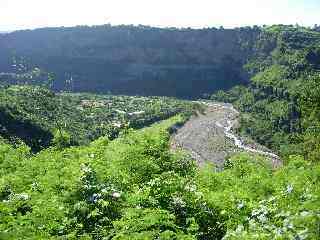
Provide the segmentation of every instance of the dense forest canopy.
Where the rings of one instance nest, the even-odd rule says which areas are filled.
[[[277,25],[269,27],[245,27],[232,29],[216,28],[197,29],[185,28],[160,28],[138,25],[140,26],[123,25],[117,26],[103,25],[101,26],[87,26],[47,28],[19,31],[0,35],[0,79],[4,82],[10,82],[17,83],[15,74],[27,74],[35,68],[52,74],[54,90],[70,90],[76,92],[82,91],[100,93],[152,95],[160,95],[190,98],[197,97],[220,90],[227,90],[237,85],[249,84],[252,72],[243,67],[258,55],[267,57],[277,46],[277,39],[267,30],[274,28],[290,37],[290,29],[297,33],[305,31],[315,33],[320,30],[316,24],[313,29],[296,26]],[[316,35],[310,38],[307,33],[304,37],[312,42],[316,40]],[[264,42],[269,42],[263,48],[256,45]],[[284,37],[283,42],[291,41]],[[21,75],[17,75],[20,80]]]
[[[103,93],[108,92],[126,94],[161,95],[184,97],[197,97],[205,93],[210,93],[219,89],[228,89],[238,84],[248,83],[248,76],[242,67],[252,54],[252,47],[262,29],[255,27],[251,28],[225,29],[221,28],[195,29],[158,28],[143,26],[115,26],[106,25],[90,27],[84,26],[62,28],[47,28],[32,30],[18,31],[0,36],[0,72],[11,73],[17,73],[20,64],[28,70],[37,67],[47,72],[53,72],[55,79],[53,86],[56,90],[86,91]]]
[[[319,101],[320,41],[319,25],[312,28],[289,25],[260,26],[231,29],[218,28],[196,29],[159,28],[144,26],[118,26],[104,25],[90,27],[86,26],[53,28],[19,31],[0,35],[0,76],[1,84],[26,84],[39,85],[57,90],[76,92],[105,92],[118,94],[163,95],[191,98],[202,96],[215,92],[212,98],[216,100],[231,102],[244,113],[241,120],[241,132],[285,156],[295,153],[308,157],[312,153],[314,159],[318,159],[317,154],[319,146]],[[229,90],[229,92],[222,92],[218,90]]]
[[[233,102],[235,106],[243,112],[241,124],[242,133],[249,135],[259,142],[281,153],[286,158],[293,154],[303,155],[307,160],[320,161],[320,97],[320,33],[310,29],[285,26],[273,26],[265,29],[255,44],[255,53],[248,62],[245,67],[252,76],[249,87],[238,86],[227,92],[220,91],[212,96],[213,99],[222,101]]]
[[[170,117],[182,112],[186,115],[191,112],[193,108],[197,108],[199,104],[167,97],[152,97],[122,96],[68,93],[63,93],[57,94],[44,87],[36,86],[9,86],[0,88],[0,139],[5,139],[14,145],[18,145],[22,142],[26,143],[35,153],[54,144],[54,136],[68,135],[68,146],[75,145],[84,145],[102,136],[106,136],[110,139],[116,138],[119,134],[121,130],[128,128],[141,128],[156,122]]]

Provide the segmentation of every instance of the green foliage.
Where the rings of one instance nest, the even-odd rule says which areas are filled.
[[[128,209],[123,217],[118,221],[114,222],[114,228],[115,234],[112,239],[118,240],[133,239],[156,239],[167,240],[171,239],[182,240],[191,240],[196,238],[190,234],[186,234],[176,225],[175,216],[169,212],[164,210],[152,209]]]
[[[320,179],[320,144],[319,137],[320,127],[319,70],[318,53],[319,33],[307,29],[288,26],[275,26],[264,29],[255,45],[255,56],[246,66],[253,75],[252,85],[245,87],[236,87],[227,92],[219,92],[210,97],[215,100],[231,101],[242,111],[240,131],[283,154],[284,166],[273,170],[270,162],[262,157],[246,153],[235,153],[227,159],[223,171],[217,171],[210,163],[199,169],[186,153],[170,151],[170,133],[187,120],[191,113],[204,111],[202,107],[197,104],[165,97],[138,97],[65,93],[57,94],[41,87],[21,86],[4,87],[0,91],[0,119],[1,129],[0,148],[0,239],[176,239],[216,240],[221,239],[319,239]],[[43,150],[37,153],[31,153],[31,148],[37,148]],[[241,42],[244,50],[252,43]],[[168,119],[147,127],[143,127],[163,119]],[[49,145],[52,141],[56,147],[42,148]],[[225,63],[234,64],[230,59],[224,59]]]
[[[32,70],[36,67],[54,73],[55,79],[53,83],[53,89],[60,91],[106,93],[110,92],[114,94],[170,96],[187,98],[196,97],[221,89],[228,89],[235,85],[247,82],[242,66],[252,53],[252,47],[261,30],[258,26],[232,29],[219,29],[213,28],[199,29],[158,28],[146,26],[118,26],[105,25],[101,26],[83,26],[63,28],[46,28],[24,31],[19,31],[0,36],[0,69],[5,72],[0,78],[3,82],[17,84],[25,81],[32,85],[40,82],[28,78]]]
[[[121,193],[116,187],[111,184],[105,183],[101,184],[98,180],[95,171],[88,165],[84,163],[81,167],[81,174],[79,183],[75,192],[71,194],[67,201],[71,205],[67,206],[70,210],[68,214],[69,220],[63,229],[59,229],[58,235],[68,234],[68,236],[75,236],[91,235],[97,237],[105,235],[112,229],[112,221],[120,217],[120,211],[123,204]]]
[[[201,185],[200,189],[204,194],[206,199],[220,207],[223,213],[227,218],[228,231],[223,239],[317,239],[319,235],[319,224],[320,216],[318,211],[319,207],[319,188],[315,182],[318,178],[319,169],[319,165],[311,165],[298,156],[292,156],[290,159],[290,164],[274,172],[271,170],[271,166],[266,163],[265,160],[243,154],[231,158],[224,171],[219,173],[214,173],[209,165],[204,171],[200,171],[198,178]]]
[[[40,86],[48,88],[51,88],[53,83],[53,74],[48,73],[37,67],[31,68],[33,69],[27,69],[29,68],[24,61],[21,63],[17,63],[14,59],[13,64],[14,68],[19,68],[14,70],[15,73],[8,73],[0,72],[0,86],[11,85],[33,85]]]
[[[319,84],[320,80],[319,74],[318,49],[320,38],[319,33],[305,28],[289,26],[273,26],[265,29],[256,44],[255,55],[246,66],[248,72],[252,74],[252,80],[249,87],[236,87],[227,92],[219,92],[211,96],[213,100],[232,102],[242,112],[239,132],[248,136],[280,153],[283,161],[288,164],[274,172],[269,166],[253,157],[242,155],[232,157],[227,163],[224,171],[218,174],[212,172],[210,166],[199,175],[199,182],[208,201],[213,202],[219,206],[228,218],[227,222],[228,230],[223,239],[318,239],[320,235],[319,228],[320,217],[319,212],[319,189],[318,185],[320,146]]]
[[[0,135],[13,142],[19,143],[19,139],[23,140],[34,151],[38,151],[49,146],[53,143],[64,145],[63,139],[66,132],[70,135],[70,139],[66,139],[66,146],[70,145],[79,145],[86,144],[102,136],[107,136],[111,139],[116,138],[121,131],[130,128],[141,128],[160,120],[166,119],[178,113],[182,113],[187,117],[191,115],[196,111],[201,108],[198,104],[166,97],[149,97],[127,96],[100,95],[86,94],[55,93],[45,88],[37,86],[11,86],[0,89]]]
[[[132,230],[124,229],[121,224],[130,220],[132,209],[141,208],[141,222],[137,221],[136,226],[142,228],[144,218],[150,219],[154,231],[153,235],[165,239],[172,237],[179,239],[192,239],[198,228],[193,215],[202,214],[198,221],[205,221],[204,216],[208,216],[208,221],[215,222],[203,207],[203,200],[198,199],[197,195],[188,192],[183,188],[192,181],[189,177],[193,176],[195,169],[194,162],[181,155],[175,155],[169,151],[169,136],[166,130],[174,123],[182,120],[181,116],[139,131],[131,131],[111,142],[105,138],[98,139],[88,146],[65,148],[49,148],[33,156],[26,152],[23,156],[18,155],[24,152],[23,148],[10,150],[10,146],[2,144],[5,154],[10,154],[13,167],[4,169],[1,178],[1,200],[0,205],[2,221],[0,227],[5,239],[17,239],[24,235],[32,239],[41,238],[60,238],[77,239],[81,238],[98,239],[108,236],[119,240],[124,232],[136,237],[140,236],[132,224]],[[181,198],[187,203],[180,208],[174,201]],[[168,186],[159,179],[169,178],[173,185]],[[150,187],[152,182],[159,182],[159,187],[151,191]],[[146,226],[146,236],[150,236],[150,228]],[[199,223],[205,231],[205,222]],[[155,201],[160,201],[161,205],[154,205]],[[26,224],[20,225],[21,220]],[[172,192],[166,196],[167,191]],[[188,211],[186,216],[183,211]],[[152,210],[158,208],[164,210]],[[146,197],[146,201],[141,200]]]
[[[266,87],[271,86],[280,86],[284,84],[283,82],[288,81],[287,79],[288,77],[288,71],[286,68],[286,67],[279,65],[273,65],[269,68],[268,68],[262,72],[260,72],[257,74],[252,78],[252,82],[256,84],[257,85],[262,85]]]
[[[62,149],[70,146],[71,144],[71,138],[70,133],[69,135],[66,131],[60,130],[56,130],[52,141],[53,145],[57,147],[58,149]]]
[[[2,239],[202,239],[257,239],[287,239],[294,238],[317,239],[318,233],[320,193],[318,183],[320,171],[319,165],[305,161],[301,156],[291,156],[288,165],[275,171],[269,162],[264,158],[244,153],[232,156],[226,163],[223,171],[215,172],[213,166],[208,165],[201,169],[197,169],[193,160],[183,153],[173,153],[169,148],[169,135],[166,129],[184,119],[179,116],[137,131],[131,130],[112,141],[105,137],[100,138],[89,145],[59,149],[54,147],[31,156],[29,148],[23,145],[16,149],[2,142],[0,146],[1,160],[0,193],[0,230]]]
[[[234,103],[235,106],[244,113],[241,119],[241,126],[239,130],[242,134],[248,135],[260,143],[269,147],[278,152],[286,159],[293,154],[300,154],[310,161],[318,161],[319,151],[319,130],[320,116],[319,112],[320,94],[319,86],[320,78],[319,72],[320,66],[318,59],[319,55],[319,49],[320,37],[319,33],[309,29],[300,27],[286,26],[279,25],[266,28],[261,34],[255,46],[255,53],[246,66],[247,71],[252,74],[251,85],[246,88],[241,87],[237,87],[225,93],[219,92],[211,97],[216,100],[221,100]]]

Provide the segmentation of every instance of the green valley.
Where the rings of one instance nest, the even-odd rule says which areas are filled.
[[[164,240],[270,240],[315,240],[320,238],[320,35],[319,28],[280,25],[231,29],[183,29],[104,25],[92,27],[54,28],[20,31],[0,35],[0,240],[34,239],[135,240],[159,239]]]

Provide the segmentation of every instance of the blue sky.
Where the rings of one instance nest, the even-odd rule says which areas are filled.
[[[89,0],[0,0],[0,31],[5,30],[11,30],[52,26],[96,25],[110,23],[115,25],[120,24],[140,24],[164,27],[166,26],[185,27],[192,27],[196,28],[217,26],[231,27],[252,25],[275,24],[297,24],[311,26],[315,24],[320,25],[320,0]]]

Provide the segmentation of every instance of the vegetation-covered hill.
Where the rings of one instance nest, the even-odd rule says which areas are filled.
[[[211,97],[214,99],[232,102],[244,113],[241,124],[241,132],[249,135],[261,143],[270,147],[279,152],[286,158],[290,155],[295,154],[301,155],[310,160],[315,161],[320,161],[320,33],[309,29],[279,26],[274,26],[266,29],[260,36],[255,45],[256,53],[246,66],[246,67],[252,75],[250,87],[236,87],[227,93],[223,92],[218,92]]]
[[[172,98],[164,97],[147,97],[103,95],[62,93],[57,94],[43,87],[23,86],[13,86],[0,88],[0,136],[18,144],[21,139],[35,151],[38,151],[53,144],[55,140],[54,137],[58,138],[64,136],[69,145],[79,145],[86,144],[96,139],[101,136],[107,136],[111,139],[115,138],[121,130],[128,128],[140,128],[170,117],[179,113],[187,115],[197,108],[197,104]]]
[[[96,240],[153,239],[243,240],[296,239],[318,240],[320,236],[320,158],[320,32],[311,29],[289,26],[275,26],[264,28],[244,28],[235,30],[211,29],[202,30],[104,26],[91,28],[86,27],[49,29],[17,32],[0,36],[0,62],[2,83],[13,83],[23,85],[1,87],[0,95],[0,239],[92,239]],[[281,154],[284,165],[278,169],[273,169],[269,161],[253,154],[235,152],[227,158],[221,171],[208,164],[200,169],[187,154],[170,149],[170,133],[193,112],[202,110],[198,104],[166,97],[137,97],[75,93],[55,93],[42,86],[27,85],[43,85],[65,90],[108,91],[148,94],[159,94],[191,97],[217,89],[226,89],[243,81],[247,73],[251,77],[246,86],[237,86],[226,92],[220,91],[212,95],[211,99],[232,102],[242,113],[239,132],[254,139]],[[142,129],[131,129],[143,127],[161,119],[165,120]],[[16,50],[12,67],[12,50]],[[215,69],[210,72],[207,65]]]
[[[0,72],[11,73],[16,73],[24,69],[29,71],[36,67],[54,73],[55,79],[53,86],[56,90],[67,90],[104,93],[108,92],[124,94],[155,95],[175,96],[188,98],[199,96],[204,93],[209,93],[219,89],[227,89],[237,84],[247,83],[248,78],[242,67],[251,53],[251,47],[254,43],[261,30],[257,27],[253,28],[225,29],[165,29],[142,26],[105,26],[88,27],[82,26],[70,28],[49,28],[15,32],[0,36]]]
[[[220,239],[319,239],[319,216],[320,198],[319,183],[320,169],[319,164],[311,164],[298,157],[291,157],[288,165],[273,173],[269,163],[260,157],[243,154],[234,156],[226,163],[224,172],[215,172],[211,165],[201,169],[196,168],[194,162],[185,155],[169,151],[169,136],[166,128],[183,119],[176,117],[146,129],[130,132],[113,141],[103,137],[86,146],[74,147],[63,150],[51,148],[34,155],[30,154],[29,150],[24,144],[15,150],[10,146],[0,143],[0,239],[14,240],[21,239],[140,239],[199,239],[203,240]]]

